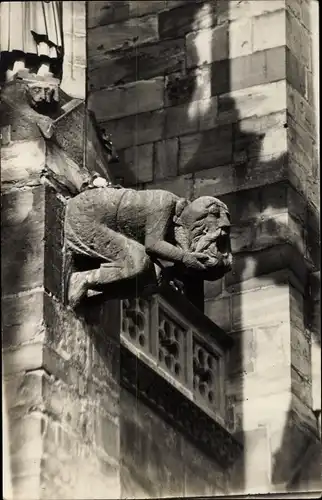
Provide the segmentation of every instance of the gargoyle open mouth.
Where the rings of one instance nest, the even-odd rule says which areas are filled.
[[[230,240],[229,231],[230,230],[226,229],[225,230],[221,230],[220,234],[217,238],[215,242],[215,245],[217,249],[217,252],[223,255],[224,256],[228,256],[231,250],[230,249]]]
[[[231,253],[230,242],[230,232],[229,228],[219,228],[213,233],[208,233],[199,241],[197,246],[196,251],[201,251],[208,255],[210,258],[214,258],[218,259],[221,255],[223,257],[227,257]]]
[[[218,228],[214,231],[210,231],[203,235],[198,241],[194,251],[203,253],[209,257],[205,264],[206,268],[204,272],[204,279],[211,281],[218,279],[231,270],[232,264],[232,257],[230,239],[230,228],[227,226]],[[199,272],[200,277],[202,273]]]

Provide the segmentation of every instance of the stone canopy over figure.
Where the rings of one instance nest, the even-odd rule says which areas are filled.
[[[191,202],[167,191],[159,190],[138,190],[105,186],[87,189],[68,201],[65,219],[65,230],[66,246],[75,258],[80,257],[88,263],[87,270],[75,272],[70,277],[68,297],[71,306],[75,308],[90,290],[105,292],[114,284],[127,285],[134,280],[139,288],[142,284],[150,285],[156,282],[155,263],[166,261],[173,264],[174,272],[211,281],[219,279],[231,269],[232,259],[230,244],[230,220],[227,206],[216,198],[207,196],[201,197]]]
[[[6,80],[9,81],[20,71],[24,69],[26,64],[26,58],[32,56],[37,56],[37,76],[45,76],[50,73],[55,62],[62,57],[62,40],[60,6],[58,1],[11,1],[11,2],[0,2],[1,27],[0,42],[0,48],[2,55],[7,52],[10,61],[6,73]]]

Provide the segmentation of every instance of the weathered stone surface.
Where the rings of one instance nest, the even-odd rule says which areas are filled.
[[[163,106],[164,88],[164,81],[163,76],[149,80],[144,80],[128,84],[123,86],[106,89],[92,93],[89,99],[88,106],[95,114],[97,121],[106,121],[124,116],[132,115],[145,112],[152,111],[159,109]]]
[[[310,34],[304,26],[297,19],[291,12],[290,10],[286,10],[286,29],[287,45],[290,50],[298,59],[304,66],[311,70],[312,66],[311,51],[311,43]]]
[[[233,125],[234,135],[234,139],[233,150],[234,158],[238,161],[240,157],[251,160],[255,159],[259,162],[269,161],[280,157],[287,152],[287,136],[288,132],[286,128],[286,112],[281,112],[260,118],[254,117],[243,120]]]
[[[64,45],[66,52],[66,61],[73,65],[81,67],[86,67],[86,37],[85,33],[79,34],[66,32],[64,35]],[[80,84],[83,82],[79,82]]]
[[[159,141],[154,144],[154,179],[156,180],[165,179],[169,177],[175,177],[178,172],[178,162],[179,146],[179,142],[178,138],[173,138],[163,141]]]
[[[295,89],[304,97],[306,96],[306,70],[304,66],[292,52],[286,47],[286,68],[287,80],[292,86]]]
[[[2,327],[3,331],[2,342],[3,348],[16,347],[27,342],[34,342],[41,341],[44,334],[42,308],[43,308],[42,291],[37,291],[16,296],[6,297],[2,299],[3,310],[2,311]]]
[[[210,319],[227,332],[230,332],[232,329],[231,316],[232,318],[231,305],[231,297],[223,297],[216,300],[207,300],[205,303],[205,314],[210,317]]]
[[[151,188],[156,189],[169,190],[177,196],[186,198],[187,199],[192,199],[193,183],[192,174],[188,174],[190,175],[185,175],[177,176],[174,178],[169,180],[155,181],[156,182],[146,184],[147,189]]]
[[[199,66],[221,60],[227,60],[229,56],[229,39],[228,24],[216,26],[215,28],[190,33],[186,36],[187,54],[187,65],[189,68]]]
[[[251,19],[243,18],[236,20],[229,23],[229,58],[231,59],[239,57],[249,55],[252,51],[253,29]]]
[[[167,10],[159,14],[158,24],[159,22],[159,33],[161,39],[168,38],[174,38],[183,36],[190,32],[211,27],[216,22],[216,5],[212,2],[207,5],[201,5],[196,2],[192,2],[182,5],[178,4],[175,8]]]
[[[118,1],[116,2],[110,1],[90,2],[88,9],[88,24],[89,28],[117,23],[133,17],[139,17],[162,11],[166,6],[166,0],[155,0],[152,2],[141,1],[137,0],[138,1]]]
[[[64,32],[86,35],[86,2],[83,0],[78,0],[68,4],[63,4],[63,28]]]
[[[167,7],[167,3],[166,0],[155,0],[152,2],[147,2],[144,0],[139,0],[135,1],[130,1],[129,4],[130,17],[138,17],[147,15],[151,13],[157,13],[161,11]]]
[[[110,312],[116,304],[110,301],[106,306],[108,315],[100,303],[88,310],[84,310],[84,318],[79,319],[70,311],[64,310],[58,301],[46,294],[44,300],[44,317],[47,328],[46,341],[47,346],[45,361],[48,366],[49,373],[53,373],[65,383],[77,386],[76,382],[80,375],[85,379],[105,383],[107,388],[112,388],[115,392],[118,373],[118,357],[117,344],[119,332],[119,316]],[[65,372],[61,373],[61,368],[65,368]],[[98,390],[96,396],[100,395]]]
[[[164,135],[165,110],[161,109],[155,111],[143,113],[101,123],[102,127],[106,129],[111,136],[117,150],[127,148],[136,145],[144,144],[157,141],[163,139]]]
[[[108,180],[109,182],[113,180],[112,177],[110,165],[117,155],[112,142],[107,143],[104,142],[104,136],[94,116],[89,110],[86,116],[86,140],[84,145],[85,151],[85,162],[86,168],[92,177],[95,172],[101,175],[103,178]]]
[[[205,300],[218,298],[222,294],[224,287],[224,280],[219,280],[216,282],[211,282],[205,281],[204,284],[204,292]]]
[[[117,178],[123,178],[126,185],[134,185],[138,183],[150,182],[153,178],[153,143],[134,146],[119,152],[120,158],[120,162],[117,166]]]
[[[10,145],[1,147],[1,160],[2,182],[4,185],[9,184],[19,187],[23,185],[34,185],[39,184],[40,175],[45,166],[45,146],[43,138],[38,140],[13,142]]]
[[[269,489],[270,482],[269,471],[270,471],[269,464],[269,453],[268,430],[265,426],[261,426],[257,429],[251,430],[244,434],[243,443],[250,462],[245,473],[245,484],[244,488],[251,492],[266,493]]]
[[[278,112],[286,108],[286,85],[285,81],[280,81],[237,90],[226,94],[222,94],[218,96],[218,113],[217,122],[221,124],[236,122],[253,116],[257,117],[270,115],[275,112]],[[285,120],[286,122],[286,112],[284,112]],[[266,119],[269,121],[269,117]]]
[[[253,25],[253,31],[252,48],[253,52],[286,45],[286,12],[284,7],[280,10],[276,10],[273,12],[254,17],[252,21]],[[273,30],[276,34],[273,38],[271,35]]]
[[[196,112],[192,112],[190,117],[189,115],[189,111],[192,107],[191,103],[187,103],[176,106],[169,107],[165,109],[166,114],[165,118],[164,133],[165,138],[169,138],[191,133],[198,131],[199,120],[197,103],[195,100],[194,104],[196,104]]]
[[[188,496],[211,495],[224,495],[227,491],[227,473],[223,470],[213,461],[204,456],[203,454],[187,441],[183,441],[183,449],[182,453],[184,458],[184,489],[182,495],[184,494]]]
[[[284,428],[281,432],[280,421],[271,426],[270,442],[270,446],[272,454],[272,479],[277,488],[283,488],[283,484],[292,476],[297,463],[300,457],[302,457],[308,446],[315,440],[313,434],[309,429],[308,423],[301,419],[294,411],[288,413],[288,417],[284,422]]]
[[[248,329],[235,332],[232,335],[234,342],[233,348],[229,351],[228,358],[227,374],[229,378],[233,378],[239,375],[253,373],[255,370],[255,364],[257,360],[258,352],[258,340],[253,329]]]
[[[28,491],[28,495],[32,494],[34,498],[39,498],[40,488],[40,477],[42,449],[43,444],[42,431],[45,422],[45,418],[39,411],[33,411],[28,414],[21,415],[19,419],[10,418],[11,423],[10,430],[11,444],[10,449],[13,465],[14,483],[14,493],[19,494],[19,498],[27,498],[26,492],[20,491],[19,485],[16,481],[16,476],[25,476],[26,482],[25,486],[33,487]],[[28,464],[32,464],[32,468],[28,468]],[[21,458],[24,457],[24,462]]]
[[[197,101],[197,109],[199,117],[199,131],[204,131],[215,128],[218,123],[218,100],[216,95],[210,98]],[[192,107],[191,112],[194,113],[194,107]]]
[[[306,172],[307,176],[312,176],[313,171],[312,170],[313,166],[312,164],[313,158],[314,140],[310,134],[298,123],[290,117],[288,121],[288,138],[289,146],[292,155],[297,162],[303,167]]]
[[[280,47],[277,47],[268,51],[266,56],[267,66],[266,64],[267,70],[267,78],[268,82],[274,82],[285,79],[285,78],[289,78],[288,71],[286,65],[288,48],[284,46]]]
[[[285,48],[278,47],[235,58],[230,60],[226,60],[216,61],[212,63],[212,95],[216,95],[240,89],[268,83],[284,79],[286,74],[285,64],[281,62],[285,60]]]
[[[146,407],[141,402],[135,403],[134,397],[122,388],[120,403],[121,407],[121,447],[122,461],[128,472],[151,496],[161,495],[163,490],[170,491],[174,494],[179,495],[183,493],[183,477],[184,463],[182,459],[182,437],[162,419]],[[158,436],[158,439],[153,439],[152,436]],[[133,402],[136,408],[133,412]],[[147,467],[150,472],[146,474]]]
[[[76,64],[72,64],[67,61],[64,64],[65,68],[64,77],[61,83],[61,89],[67,93],[74,98],[84,99],[86,95],[86,66],[77,66]]]
[[[261,185],[268,184],[283,180],[287,177],[288,169],[287,158],[285,152],[283,155],[280,151],[266,159],[270,161],[259,161],[256,157],[249,161],[247,165],[241,164],[236,166],[235,173],[235,190],[257,187]]]
[[[309,270],[303,264],[303,256],[292,246],[286,243],[272,247],[268,247],[256,252],[250,252],[243,254],[236,254],[233,260],[232,271],[226,277],[225,281],[227,290],[234,292],[255,288],[260,288],[263,276],[284,268],[291,269],[297,278],[296,285],[299,289],[303,289],[303,285],[298,286],[298,280],[303,284],[305,284]],[[288,282],[282,275],[264,279],[263,286],[278,284],[284,284]],[[253,278],[258,277],[257,286],[254,287]],[[292,276],[289,281],[293,280]]]
[[[128,49],[123,51],[115,58],[108,60],[102,60],[94,66],[90,62],[88,77],[89,89],[94,90],[108,87],[110,85],[148,79],[160,76],[160,74],[169,74],[177,71],[181,71],[184,67],[185,54],[184,47],[184,40],[178,39],[176,40],[168,40],[155,44],[143,46],[133,49]]]
[[[45,192],[45,229],[44,256],[45,262],[51,265],[44,265],[44,285],[45,289],[55,296],[63,300],[64,292],[64,271],[63,267],[64,225],[65,202],[58,197],[54,189],[46,185]]]
[[[46,149],[46,168],[45,166],[46,175],[49,179],[57,182],[64,194],[71,194],[73,195],[80,191],[83,184],[89,181],[90,176],[87,169],[82,169],[81,166],[74,161],[73,156],[69,156],[63,149],[53,142],[49,143]]]
[[[252,52],[252,25],[250,19],[244,18],[229,23],[221,24],[212,29],[208,29],[189,33],[186,38],[187,48],[187,63],[188,67],[198,66],[230,58],[235,58],[248,55]]]
[[[234,193],[228,194],[221,196],[221,198],[227,205],[231,207],[231,212],[230,210],[232,224],[237,224],[248,221],[251,224],[252,219],[256,219],[261,212],[261,197],[262,191],[266,193],[266,189],[270,189],[272,186],[266,186],[263,190],[257,188],[245,190]],[[282,210],[280,208],[279,212]]]
[[[158,20],[157,16],[143,16],[145,17],[134,19],[130,19],[120,23],[110,24],[107,26],[101,26],[95,27],[89,31],[88,56],[92,63],[98,62],[102,59],[111,57],[111,53],[124,49],[133,48],[145,43],[151,43],[158,40]]]
[[[287,11],[291,14],[301,23],[303,28],[305,28],[308,32],[312,31],[310,13],[311,15],[310,6],[310,2],[298,0],[286,0],[285,2]]]
[[[88,28],[93,28],[97,26],[101,26],[125,20],[129,17],[129,1],[119,1],[115,2],[111,1],[101,1],[99,2],[90,2],[88,5],[87,18]]]
[[[37,370],[42,367],[43,353],[43,343],[38,341],[38,342],[27,344],[25,344],[13,349],[6,349],[3,353],[3,372],[4,376],[15,374],[19,372]]]
[[[290,383],[291,379],[290,368],[286,366],[277,365],[274,370],[269,370],[264,374],[257,374],[256,371],[244,375],[242,379],[235,377],[228,380],[227,385],[227,394],[235,400],[235,412],[236,430],[241,431],[246,431],[256,429],[260,425],[264,425],[276,420],[276,407],[281,409],[280,415],[277,417],[284,421],[291,398]],[[254,413],[254,407],[259,409]],[[279,405],[274,407],[273,405]]]
[[[259,327],[255,328],[255,334],[257,349],[255,367],[257,373],[263,373],[268,370],[274,370],[277,365],[290,365],[291,359],[290,340],[291,342],[291,329],[288,322],[278,323],[272,325]]]
[[[237,330],[241,328],[247,328],[250,326],[265,324],[269,324],[278,321],[289,321],[290,314],[289,311],[289,292],[288,287],[281,286],[278,288],[273,287],[252,292],[245,293],[241,296],[235,294],[232,298],[232,324],[233,330]]]
[[[261,15],[269,13],[284,8],[285,4],[285,0],[275,0],[272,2],[269,0],[258,0],[254,1],[242,0],[239,2],[232,2],[229,6],[225,0],[218,0],[218,21],[219,23],[223,22],[227,20],[232,20],[239,19],[243,17],[252,17]]]
[[[293,367],[298,373],[309,385],[312,383],[311,370],[311,348],[309,340],[302,330],[292,327],[291,350],[291,362]],[[311,387],[310,389],[309,399],[311,399]],[[312,401],[307,401],[311,406]]]
[[[291,320],[291,324],[300,331],[304,331],[305,311],[305,304],[304,299],[305,301],[304,292],[297,290],[293,285],[290,289],[290,304]]]
[[[80,100],[78,105],[68,114],[61,119],[57,124],[55,128],[54,135],[55,143],[62,149],[66,156],[70,158],[74,162],[81,168],[85,168],[84,163],[84,149],[83,149],[85,125],[85,102]]]
[[[18,110],[14,107],[8,106],[2,101],[0,111],[1,109],[0,127],[2,136],[1,143],[1,147],[10,145],[11,141],[21,140],[19,141],[35,139],[38,140],[41,138],[41,133],[37,125],[31,121],[26,117],[21,116]]]
[[[36,187],[36,188],[10,192],[2,195],[2,229],[1,233],[2,257],[2,292],[4,295],[15,294],[21,291],[31,289],[42,285],[43,261],[44,214],[44,196],[43,187]]]
[[[86,89],[86,68],[87,64],[86,57],[86,1],[75,1],[62,4],[62,26],[66,41],[64,49],[63,68],[61,84],[61,89],[65,91],[69,96],[76,98],[85,99]]]
[[[182,173],[186,173],[212,167],[230,163],[232,158],[232,127],[228,125],[226,126],[217,127],[212,130],[207,131],[202,134],[197,134],[180,137],[179,171]]]
[[[124,489],[122,493],[122,497],[129,495],[136,497],[140,491],[144,491],[145,495],[152,496],[160,495],[165,491],[180,496],[191,493],[199,495],[225,491],[226,481],[226,473],[215,462],[192,444],[183,433],[179,432],[167,423],[161,416],[150,409],[140,401],[136,400],[135,412],[128,410],[133,409],[134,397],[123,388],[121,395],[121,407],[122,411],[121,424],[121,436],[122,464],[121,475],[123,479]],[[132,484],[133,491],[126,489]],[[148,466],[149,474],[144,473]]]
[[[234,253],[241,252],[245,252],[249,250],[257,251],[270,246],[283,244],[285,242],[295,247],[300,254],[304,255],[305,249],[304,232],[303,227],[286,214],[281,214],[272,218],[266,218],[262,217],[259,221],[253,223],[251,228],[249,223],[232,227],[231,238],[232,249]]]
[[[203,2],[203,0],[166,0],[166,8],[168,9],[172,9],[177,7],[181,5],[189,5],[189,3],[193,3],[193,1],[195,1],[195,3],[199,3]]]
[[[236,190],[235,169],[232,164],[197,171],[194,176],[193,195],[194,197],[210,195],[215,192],[219,195],[222,195]]]
[[[178,72],[165,77],[165,106],[174,106],[185,103],[190,101],[193,95],[197,84],[197,80],[196,75],[191,72],[187,74]],[[199,79],[199,86],[200,84],[200,77]]]

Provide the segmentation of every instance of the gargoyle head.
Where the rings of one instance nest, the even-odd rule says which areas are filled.
[[[231,270],[232,262],[232,257],[230,239],[230,218],[228,207],[218,199],[210,196],[203,196],[191,202],[183,199],[177,203],[176,213],[174,220],[176,228],[175,232],[177,243],[187,251],[192,252],[204,253],[209,257],[203,277],[204,280],[213,281],[222,278],[225,274]],[[199,270],[197,275],[200,276]]]

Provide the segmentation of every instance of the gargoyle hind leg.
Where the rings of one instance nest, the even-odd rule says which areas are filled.
[[[87,294],[88,290],[100,291],[101,292],[107,291],[110,285],[128,283],[132,279],[139,279],[146,274],[151,273],[151,268],[154,269],[152,262],[146,253],[144,246],[134,241],[124,238],[126,252],[122,251],[118,259],[114,261],[102,264],[99,269],[81,272],[76,272],[71,275],[68,290],[68,301],[70,306],[75,308]]]

